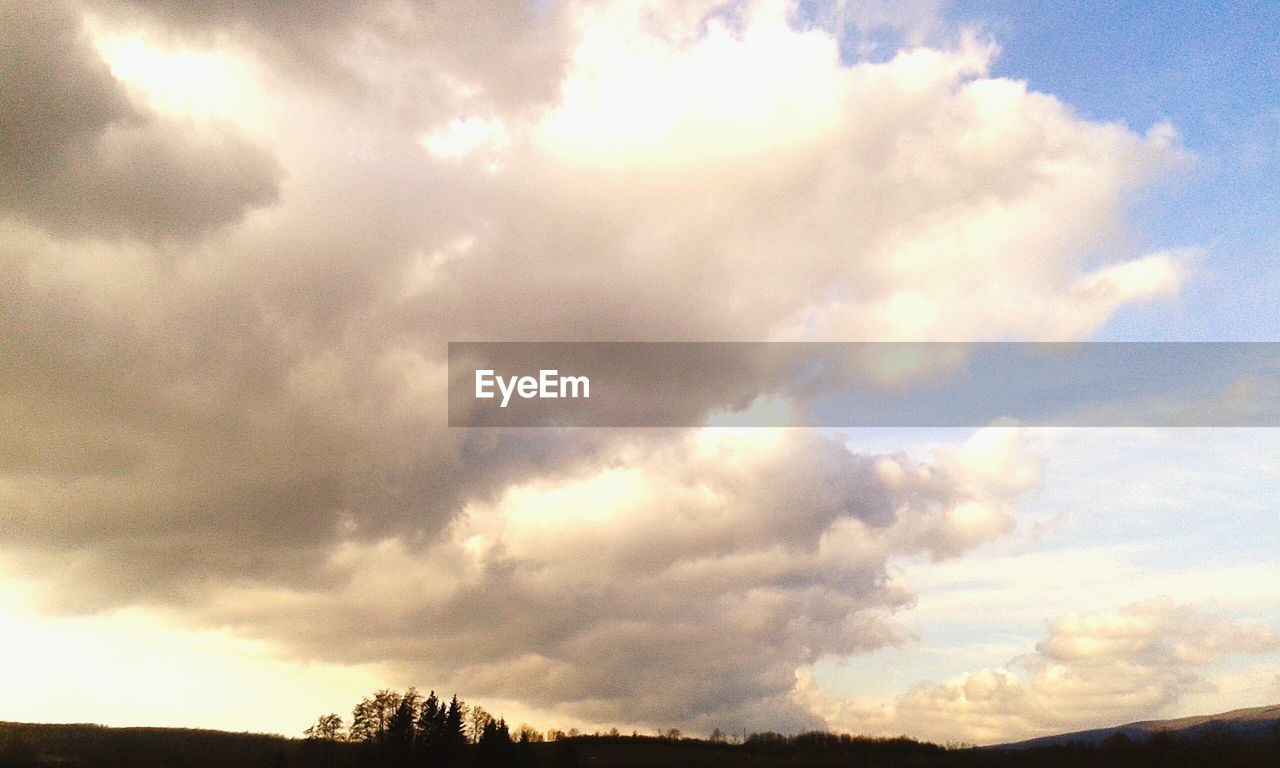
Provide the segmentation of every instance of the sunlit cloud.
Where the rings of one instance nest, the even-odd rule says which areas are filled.
[[[0,377],[0,517],[6,584],[35,584],[37,597],[0,618],[17,651],[3,669],[25,694],[0,717],[289,730],[382,683],[455,691],[556,725],[719,728],[869,727],[822,686],[803,676],[819,662],[909,646],[912,615],[943,621],[973,596],[924,603],[925,590],[1000,542],[1018,541],[1053,454],[1028,447],[1022,430],[984,429],[952,445],[865,450],[856,435],[740,428],[741,407],[708,384],[692,430],[465,430],[446,426],[449,340],[861,340],[1088,339],[1128,308],[1181,296],[1201,252],[1127,238],[1129,210],[1143,189],[1188,159],[1171,124],[1131,127],[1089,119],[1034,84],[993,76],[999,41],[945,25],[933,4],[840,4],[806,22],[789,3],[570,2],[366,3],[348,5],[97,3],[73,6],[8,3],[4,70],[32,76],[0,79],[6,150],[0,158],[0,273],[5,289]],[[1035,671],[981,670],[922,690],[917,717],[893,702],[894,726],[913,731],[936,703],[1041,695],[1062,659]],[[902,49],[850,58],[843,35],[887,26],[906,35]],[[897,382],[955,361],[889,360],[876,373]],[[1175,607],[1162,630],[1215,628],[1235,648],[1238,625],[1207,624]],[[99,689],[75,709],[56,705],[90,669]],[[1031,724],[993,719],[972,726],[985,739],[1027,732]],[[153,703],[181,682],[201,700],[165,711]],[[1176,684],[1116,715],[1189,693]],[[760,399],[746,407],[785,414],[790,404]],[[637,386],[625,405],[661,396]],[[659,374],[700,386],[676,368]]]

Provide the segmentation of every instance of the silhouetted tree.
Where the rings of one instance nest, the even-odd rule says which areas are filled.
[[[417,733],[416,744],[418,753],[430,764],[435,764],[438,760],[445,730],[446,709],[433,690],[419,707],[416,726]]]
[[[398,766],[408,765],[413,754],[416,737],[416,723],[422,699],[416,689],[411,687],[400,697],[395,709],[388,720],[386,743],[386,757],[391,764]]]
[[[343,740],[343,719],[335,713],[320,716],[314,724],[306,729],[303,734],[309,739],[321,739],[333,741]]]
[[[451,700],[446,712],[444,720],[444,727],[441,734],[438,754],[442,765],[449,766],[457,766],[461,764],[465,752],[466,742],[464,727],[465,706],[455,694]]]
[[[516,763],[516,752],[505,721],[489,718],[483,725],[480,737],[477,742],[473,766],[477,768],[510,768]]]
[[[516,768],[534,768],[538,763],[538,757],[533,751],[533,740],[530,736],[529,732],[534,730],[525,725],[521,725],[519,730],[520,734],[520,739],[516,744]]]
[[[350,730],[351,740],[373,744],[383,744],[386,740],[391,719],[399,706],[401,697],[394,691],[382,688],[371,697],[366,697],[354,708]]]
[[[471,742],[475,744],[479,743],[487,727],[494,722],[494,718],[488,712],[478,705],[471,707],[470,711],[467,715],[468,734]]]

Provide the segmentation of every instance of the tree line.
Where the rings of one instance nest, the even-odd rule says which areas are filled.
[[[595,764],[597,758],[619,765],[646,765],[653,761],[696,768],[771,768],[867,766],[947,766],[951,768],[1031,768],[1111,766],[1176,768],[1213,765],[1223,768],[1280,768],[1280,728],[1263,739],[1241,739],[1222,734],[1212,739],[1185,739],[1163,732],[1140,744],[1119,734],[1098,745],[1075,744],[1023,749],[982,749],[964,745],[941,746],[908,738],[874,738],[815,731],[797,734],[753,733],[730,737],[717,728],[709,738],[686,739],[678,729],[659,730],[656,735],[620,734],[616,728],[606,733],[581,734],[575,729],[542,732],[523,724],[512,733],[505,720],[477,705],[469,707],[455,695],[446,703],[433,692],[424,697],[412,688],[401,694],[385,688],[361,699],[347,720],[335,713],[322,716],[305,732],[308,743],[346,749],[340,760],[315,760],[314,749],[307,762],[325,768],[344,768],[351,765],[397,768],[563,768]]]
[[[503,720],[453,698],[447,701],[410,691],[403,694],[381,691],[361,701],[348,718],[326,714],[309,729],[305,740],[272,735],[164,728],[112,728],[88,725],[49,725],[0,722],[0,768],[437,768],[832,768],[1277,768],[1280,764],[1280,726],[1263,724],[1244,730],[1223,725],[1190,732],[1160,732],[1144,739],[1115,733],[1099,744],[1076,743],[1018,749],[945,747],[905,738],[874,738],[819,732],[794,734],[756,733],[742,737],[688,738],[673,729],[656,735],[586,734],[556,731],[543,734],[524,726],[512,732]]]
[[[450,757],[465,752],[467,747],[490,743],[528,744],[569,740],[585,736],[602,737],[624,737],[617,728],[585,734],[576,728],[540,730],[523,723],[512,732],[503,717],[497,717],[478,705],[468,705],[455,695],[446,703],[433,690],[424,698],[416,688],[411,687],[403,694],[391,689],[381,689],[364,698],[355,706],[348,720],[335,712],[323,715],[303,732],[308,740],[366,745],[388,751],[417,751],[433,757]],[[657,731],[653,739],[680,740],[683,734],[678,728]],[[716,728],[708,740],[715,743],[726,743],[735,739]],[[632,731],[631,738],[640,738],[640,733]]]
[[[361,762],[403,768],[426,765],[444,768],[532,768],[539,762],[530,747],[532,743],[544,741],[544,734],[524,724],[513,737],[504,718],[494,716],[478,705],[468,707],[455,693],[447,703],[433,691],[424,697],[413,687],[402,693],[384,688],[363,698],[354,708],[348,721],[335,712],[323,715],[303,732],[308,741],[319,744],[352,744],[358,746]]]

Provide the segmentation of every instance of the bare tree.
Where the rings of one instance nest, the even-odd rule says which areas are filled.
[[[317,722],[305,730],[304,734],[308,739],[338,741],[343,739],[343,718],[335,713],[331,713],[318,718]]]
[[[398,707],[402,697],[394,691],[387,689],[377,690],[372,697],[366,697],[354,708],[350,734],[352,741],[360,741],[382,743],[386,738],[391,719]]]
[[[470,741],[473,743],[479,743],[486,727],[494,722],[494,718],[488,712],[478,705],[474,705],[471,709],[467,716],[467,722]]]

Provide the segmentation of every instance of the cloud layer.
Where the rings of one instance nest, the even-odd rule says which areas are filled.
[[[583,718],[772,727],[804,663],[894,642],[887,616],[912,599],[884,570],[893,555],[952,556],[1003,532],[1034,471],[1005,474],[1016,448],[983,442],[925,463],[853,453],[831,437],[786,433],[465,432],[444,427],[445,342],[452,339],[757,339],[1082,338],[1127,304],[1176,292],[1186,269],[1171,253],[1135,254],[1125,247],[1123,212],[1134,191],[1181,159],[1165,126],[1145,134],[1081,119],[1053,97],[987,74],[995,48],[971,37],[938,48],[910,48],[880,63],[844,61],[832,30],[800,25],[785,6],[627,3],[359,4],[292,14],[271,3],[237,5],[234,13],[161,3],[102,3],[20,11],[28,23],[7,25],[0,119],[6,138],[0,201],[0,408],[10,415],[0,433],[0,552],[12,573],[45,586],[50,610],[93,611],[120,605],[162,606],[280,643],[287,651],[336,661],[389,661],[435,684],[556,706]],[[228,51],[257,73],[240,100],[262,113],[207,118],[148,105],[146,81],[117,81],[98,35],[134,35],[162,61],[180,51]]]
[[[280,169],[268,151],[248,141],[228,126],[201,127],[178,120],[165,120],[130,102],[124,86],[115,80],[81,28],[81,18],[60,4],[5,3],[4,69],[8,74],[0,84],[0,129],[5,137],[5,151],[0,159],[0,182],[4,211],[59,234],[150,237],[163,236],[195,237],[211,228],[235,222],[250,208],[276,201]]]
[[[1268,626],[1236,622],[1219,617],[1197,606],[1179,604],[1168,598],[1154,598],[1108,612],[1065,617],[1049,623],[1047,638],[1036,645],[1035,653],[1016,658],[1004,667],[985,669],[944,682],[919,684],[888,705],[875,706],[826,697],[809,678],[803,678],[799,698],[824,714],[829,722],[890,733],[912,730],[940,740],[950,739],[988,743],[1116,724],[1164,714],[1183,697],[1209,685],[1202,672],[1231,655],[1272,653],[1280,649],[1280,631]]]
[[[1035,474],[1010,433],[992,433],[923,464],[902,457],[857,455],[838,442],[807,431],[711,431],[673,441],[659,450],[629,450],[622,461],[557,482],[538,481],[514,486],[493,502],[469,504],[448,529],[446,538],[418,554],[398,538],[365,545],[352,538],[337,548],[326,564],[345,586],[321,595],[264,593],[254,588],[226,590],[210,607],[222,621],[292,639],[321,653],[340,647],[349,660],[401,659],[425,679],[446,679],[478,695],[504,696],[515,690],[529,704],[586,721],[645,724],[675,722],[702,728],[813,727],[818,721],[790,700],[795,668],[829,654],[843,656],[897,642],[901,634],[887,619],[913,599],[885,570],[890,556],[952,556],[1005,530],[1011,523],[1011,503]]]

